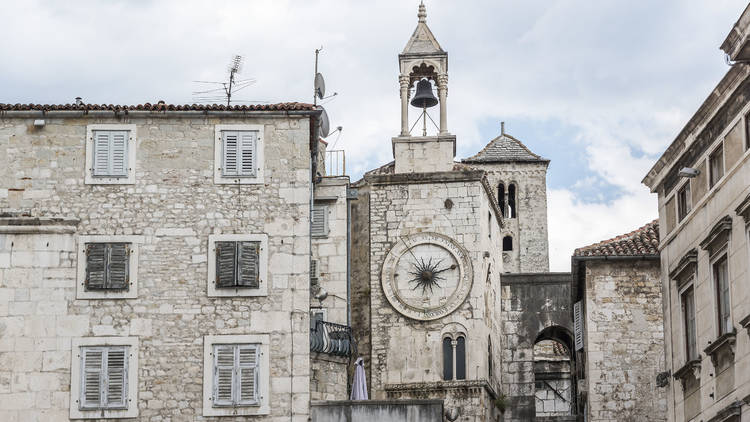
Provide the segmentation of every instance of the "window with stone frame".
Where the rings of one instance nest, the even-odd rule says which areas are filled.
[[[724,173],[724,163],[723,148],[723,144],[721,144],[709,155],[709,177],[710,187],[712,187],[723,177]]]
[[[85,243],[86,273],[84,283],[84,287],[86,291],[101,291],[108,290],[117,291],[128,290],[130,285],[129,279],[131,244],[123,242],[110,243],[98,242],[96,243]]]
[[[86,126],[86,149],[84,183],[101,185],[116,184],[135,184],[136,144],[136,124],[91,124]]]
[[[729,333],[733,330],[731,318],[731,311],[729,285],[729,280],[727,254],[724,253],[712,263],[712,274],[716,296],[716,311],[718,322],[718,332],[719,336]]]
[[[679,189],[677,195],[678,217],[678,221],[681,221],[690,213],[692,205],[692,199],[691,195],[690,180]]]
[[[216,288],[222,289],[227,288],[258,288],[260,283],[259,272],[260,248],[260,242],[256,241],[217,241],[215,244],[216,264],[215,266]]]
[[[234,124],[219,124],[214,127],[215,132],[214,151],[214,184],[259,184],[264,182],[264,125]]]
[[[694,289],[691,280],[680,296],[681,298],[681,304],[683,321],[685,350],[686,362],[699,358],[697,345],[695,311],[695,306]]]
[[[447,381],[452,380],[462,380],[466,379],[466,340],[464,334],[459,334],[454,337],[444,336],[442,345],[443,357],[443,379]]]

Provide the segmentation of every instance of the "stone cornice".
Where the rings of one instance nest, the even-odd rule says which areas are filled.
[[[750,314],[749,314],[739,321],[740,325],[747,330],[749,335],[750,335]]]
[[[696,380],[700,379],[701,359],[693,359],[684,364],[682,367],[678,369],[674,372],[673,377],[684,382],[684,380],[688,375],[692,375]]]
[[[419,382],[415,383],[386,384],[384,390],[388,393],[409,393],[413,392],[424,393],[440,391],[457,390],[467,390],[480,388],[486,390],[494,398],[497,394],[486,380],[457,380],[455,381]]]
[[[750,223],[750,193],[739,205],[735,210],[738,215],[743,217],[746,223]]]
[[[698,258],[698,254],[697,249],[693,248],[686,253],[680,260],[676,267],[671,270],[669,274],[669,278],[676,281],[679,288],[687,281],[689,275],[695,274]]]
[[[734,360],[736,341],[736,332],[733,330],[732,332],[726,333],[720,336],[708,346],[704,349],[704,353],[710,357],[714,366],[718,366],[718,353],[728,348],[733,360]]]
[[[715,416],[707,420],[706,422],[722,422],[727,421],[734,417],[738,417],[741,415],[742,401],[736,400],[731,403],[718,412]]]
[[[701,248],[710,252],[716,249],[715,247],[720,244],[726,243],[728,241],[732,225],[732,218],[727,215],[722,218],[718,223],[716,223],[709,233],[700,243]]]

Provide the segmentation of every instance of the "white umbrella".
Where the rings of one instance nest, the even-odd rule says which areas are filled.
[[[363,359],[361,357],[356,360],[355,365],[355,371],[350,400],[368,400],[367,386],[366,381]]]

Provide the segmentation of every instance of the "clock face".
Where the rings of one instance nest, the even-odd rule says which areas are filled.
[[[396,310],[408,317],[420,320],[430,320],[440,318],[453,312],[467,297],[471,286],[472,278],[471,263],[465,250],[450,238],[436,233],[420,233],[399,238],[384,260],[381,281],[386,297]]]

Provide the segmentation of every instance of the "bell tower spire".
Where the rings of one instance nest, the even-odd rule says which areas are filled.
[[[448,171],[452,168],[455,151],[455,137],[448,132],[447,121],[448,67],[448,54],[442,48],[427,24],[426,6],[420,1],[417,14],[418,20],[417,25],[403,50],[399,55],[399,80],[401,107],[401,128],[399,136],[393,139],[394,155],[396,159],[396,172]],[[420,137],[411,136],[409,122],[410,89],[418,82],[417,91],[411,105],[420,108],[424,120]],[[439,105],[439,121],[437,136],[426,136],[428,119],[432,120],[426,113],[426,108],[435,105],[435,100]],[[404,157],[399,157],[398,151],[405,149],[411,151],[413,156],[421,154],[413,154],[418,142],[426,152],[425,160],[416,159],[414,163],[406,163]],[[437,100],[431,92],[434,85],[437,89]],[[441,154],[433,154],[437,150],[441,150]]]

